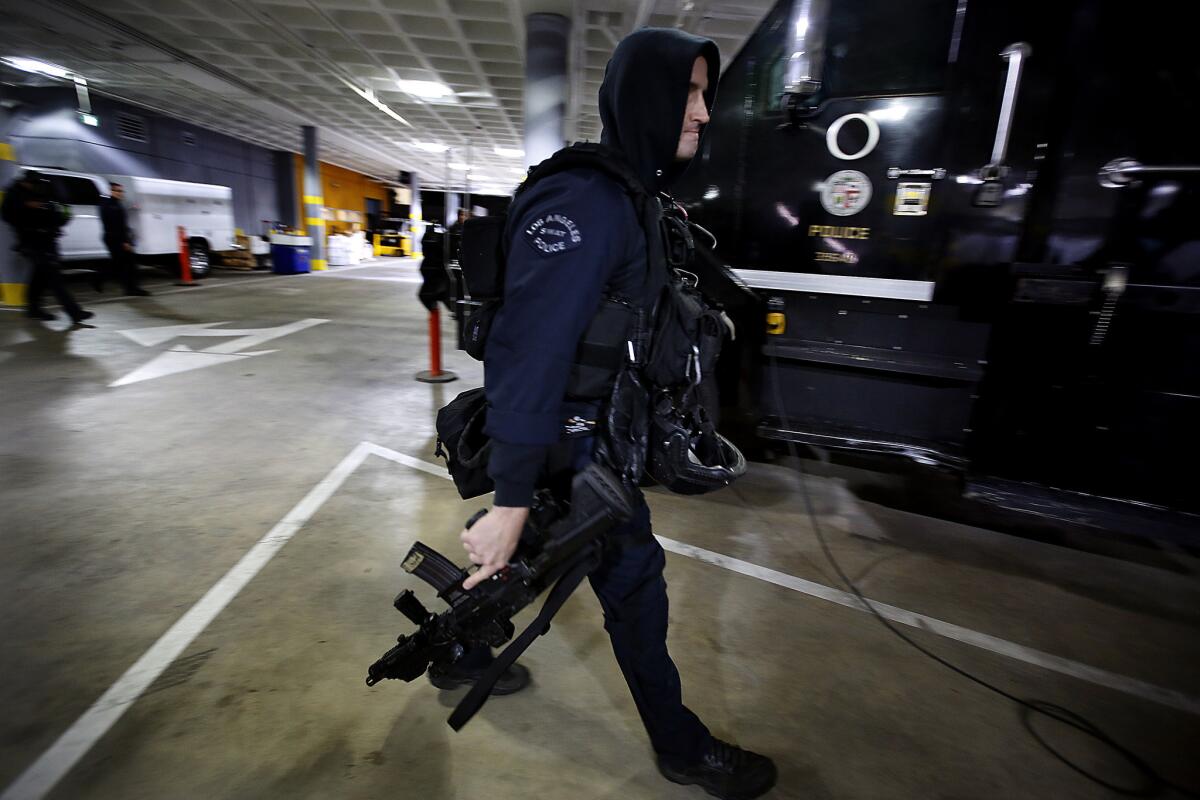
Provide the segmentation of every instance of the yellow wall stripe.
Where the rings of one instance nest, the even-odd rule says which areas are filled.
[[[323,259],[310,259],[310,268],[315,271],[327,270],[327,260]]]
[[[22,306],[26,305],[27,289],[26,283],[0,283],[0,304],[11,306]]]
[[[16,159],[15,153],[13,147],[8,143],[0,143],[0,160],[7,161],[15,161]]]
[[[311,226],[325,227],[326,222],[323,218],[310,217],[306,217],[306,225]]]
[[[303,195],[303,202],[306,204],[313,204],[322,205],[324,201],[323,196],[307,195]]]

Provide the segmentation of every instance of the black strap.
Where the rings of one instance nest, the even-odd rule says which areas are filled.
[[[456,731],[460,730],[484,705],[498,679],[535,640],[549,630],[551,620],[582,580],[599,565],[600,547],[591,547],[582,558],[554,585],[538,615],[524,630],[493,662],[458,705],[448,719],[448,724]]]

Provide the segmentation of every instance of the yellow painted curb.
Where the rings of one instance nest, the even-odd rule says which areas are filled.
[[[327,260],[323,259],[312,259],[310,262],[310,268],[314,271],[322,271],[327,270]]]
[[[24,283],[0,283],[0,302],[4,305],[22,307],[26,305],[27,293],[27,285]]]

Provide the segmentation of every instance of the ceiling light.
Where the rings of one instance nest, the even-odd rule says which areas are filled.
[[[346,80],[342,79],[347,86],[358,95],[395,120],[409,127],[413,127],[409,122],[383,102],[379,100],[374,91],[370,88],[362,89]]]
[[[495,154],[505,157],[519,158],[524,156],[524,150],[517,148],[494,147]]]
[[[57,78],[65,78],[70,75],[70,71],[60,66],[34,59],[21,57],[2,57],[0,61],[20,70],[33,73],[41,74]]]
[[[439,98],[448,96],[453,94],[452,88],[442,83],[433,81],[399,79],[397,84],[401,90],[418,97],[427,98]]]
[[[84,112],[80,112],[80,119],[83,124],[94,127],[99,125],[98,118],[92,114]]]
[[[449,165],[451,169],[458,171],[470,171],[471,167],[467,164],[462,162],[451,162]]]
[[[433,153],[442,153],[449,149],[448,146],[440,143],[428,142],[416,142],[412,145],[423,151]]]

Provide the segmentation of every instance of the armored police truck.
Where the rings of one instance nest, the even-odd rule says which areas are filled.
[[[719,257],[763,296],[767,331],[753,346],[753,390],[761,437],[906,460],[961,475],[965,493],[1007,507],[1144,534],[1198,540],[1200,502],[1193,459],[1200,443],[1200,163],[1195,126],[1200,117],[1200,70],[1183,5],[1158,5],[1152,13],[1114,0],[785,0],[774,8],[725,72],[703,149],[675,193],[692,218],[716,234]]]

